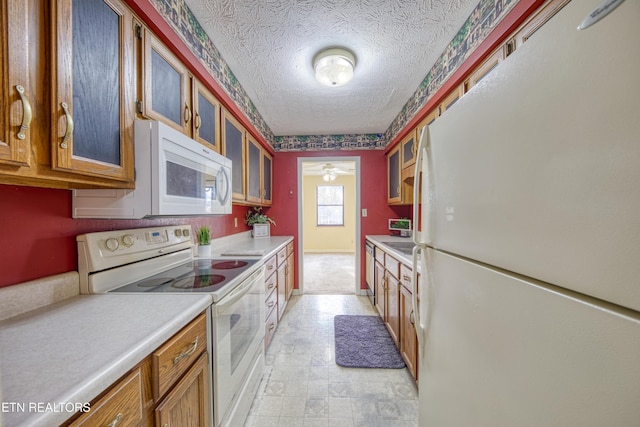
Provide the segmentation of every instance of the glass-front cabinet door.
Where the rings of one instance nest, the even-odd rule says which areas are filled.
[[[232,188],[233,200],[243,202],[245,201],[245,151],[245,131],[243,126],[224,108],[222,111],[222,154],[232,161]]]
[[[189,85],[189,75],[187,69],[168,48],[164,45],[149,31],[144,31],[144,64],[142,76],[143,92],[142,114],[148,118],[161,121],[187,135],[192,136],[190,131],[192,116]]]
[[[209,90],[196,79],[194,77],[193,82],[193,108],[194,112],[193,125],[193,133],[194,139],[220,153],[220,105],[218,101]]]
[[[387,156],[388,166],[388,204],[401,203],[401,152],[400,150],[401,146],[399,143],[393,150],[389,152]]]
[[[110,178],[130,182],[134,181],[133,160],[133,132],[135,81],[133,67],[134,54],[133,17],[130,11],[118,0],[58,0],[51,2],[54,21],[52,32],[55,40],[52,56],[53,89],[52,104],[52,168],[85,175]]]
[[[262,147],[249,135],[247,135],[247,184],[246,201],[257,204],[261,204],[262,199],[261,190],[261,180],[262,172],[261,168],[262,164]]]
[[[29,129],[32,117],[31,104],[33,100],[33,94],[29,84],[29,56],[27,23],[28,3],[23,1],[2,0],[0,7],[4,15],[13,19],[0,19],[0,53],[2,57],[0,72],[0,164],[4,163],[9,165],[28,166],[30,161],[30,134]]]
[[[418,142],[416,138],[416,132],[414,128],[401,142],[402,157],[403,161],[402,168],[410,167],[415,164],[417,150],[417,146]]]
[[[262,151],[263,155],[262,160],[263,165],[262,170],[262,204],[266,206],[272,206],[272,156],[265,150]]]

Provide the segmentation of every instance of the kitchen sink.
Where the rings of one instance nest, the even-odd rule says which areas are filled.
[[[380,242],[387,246],[400,252],[407,255],[411,255],[414,245],[415,244],[411,241],[403,242],[394,241],[390,242]]]

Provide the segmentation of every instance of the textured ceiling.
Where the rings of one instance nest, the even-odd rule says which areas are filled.
[[[431,67],[471,13],[479,0],[184,0],[211,39],[262,116],[275,135],[313,135],[383,133],[422,81]],[[342,87],[324,87],[314,79],[312,59],[323,48],[344,46],[355,54],[357,63],[353,80]]]

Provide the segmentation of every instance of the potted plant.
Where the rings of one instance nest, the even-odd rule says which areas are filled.
[[[270,237],[270,226],[272,223],[275,227],[276,223],[275,220],[262,213],[262,207],[253,207],[248,210],[245,219],[245,223],[249,226],[253,226],[252,235],[254,237]]]
[[[211,234],[210,227],[205,225],[200,227],[196,232],[196,236],[198,243],[198,257],[203,258],[209,258],[211,255]]]

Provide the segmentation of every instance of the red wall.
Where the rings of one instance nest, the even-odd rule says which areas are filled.
[[[71,191],[4,185],[0,185],[0,233],[2,245],[0,260],[0,287],[6,286],[50,275],[77,270],[76,235],[89,232],[179,224],[190,224],[195,228],[207,223],[211,228],[216,238],[248,230],[243,221],[248,207],[234,206],[232,215],[216,217],[170,218],[135,220],[95,220],[71,218]],[[297,157],[334,156],[359,156],[361,160],[361,207],[368,209],[368,216],[361,219],[361,251],[364,255],[364,236],[368,234],[387,234],[387,218],[410,215],[410,207],[388,207],[386,199],[386,157],[383,150],[361,151],[290,152],[279,152],[274,156],[273,165],[274,198],[273,207],[264,210],[277,221],[277,226],[271,229],[272,235],[291,235],[298,239],[297,220],[298,216],[297,199]],[[233,217],[238,218],[238,229],[233,226]],[[363,282],[365,276],[363,266],[361,275]]]
[[[232,215],[215,217],[171,218],[136,220],[92,220],[71,218],[71,192],[67,190],[60,190],[4,185],[0,185],[0,280],[0,287],[22,282],[45,276],[77,270],[76,235],[88,232],[179,224],[190,224],[195,228],[205,224],[211,227],[214,238],[249,230],[243,221],[247,207],[234,206]],[[233,218],[238,217],[238,228],[234,228]]]
[[[363,261],[365,252],[364,241],[366,235],[381,234],[388,234],[387,219],[402,216],[411,217],[411,206],[390,207],[387,203],[386,172],[386,156],[383,150],[361,150],[355,151],[285,152],[278,152],[274,158],[273,167],[273,180],[275,184],[273,205],[267,213],[277,221],[277,226],[271,229],[273,235],[292,235],[296,240],[296,249],[298,240],[298,196],[297,173],[297,159],[301,157],[307,158],[318,157],[359,156],[361,160],[361,208],[367,209],[367,217],[361,219],[361,238],[360,246]],[[365,287],[365,281],[364,261],[360,267],[361,271],[361,288]],[[296,253],[296,272],[298,267],[299,253]]]

